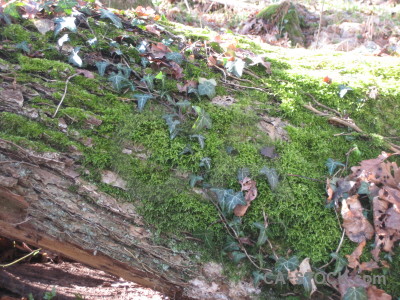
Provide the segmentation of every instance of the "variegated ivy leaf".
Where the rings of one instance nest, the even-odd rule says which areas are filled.
[[[279,257],[275,264],[275,270],[278,272],[282,272],[286,274],[289,272],[287,271],[292,271],[296,270],[299,265],[299,261],[296,255],[286,260],[285,258],[281,257]]]
[[[366,289],[363,287],[349,287],[346,291],[346,292],[342,299],[345,300],[368,300],[368,297]]]
[[[197,138],[198,141],[200,145],[201,149],[203,149],[205,145],[205,139],[206,139],[203,135],[197,134],[193,135],[190,135],[190,138]]]
[[[197,182],[202,181],[204,178],[201,176],[196,175],[192,174],[191,176],[190,174],[189,180],[190,178],[189,185],[190,183],[190,187],[194,188],[194,186],[195,186]]]
[[[260,230],[258,239],[256,245],[257,246],[262,246],[267,240],[268,239],[267,234],[266,228],[264,224],[259,222],[257,222],[253,223],[253,225]]]
[[[198,92],[200,96],[206,95],[211,99],[215,96],[216,92],[215,93],[216,81],[213,79],[211,79],[199,78]]]
[[[176,127],[181,123],[179,120],[173,120],[175,119],[173,118],[178,116],[175,114],[167,114],[169,115],[164,115],[163,117],[165,120],[168,126],[171,140],[175,138],[179,132],[180,130],[180,129]],[[180,153],[180,154],[184,154],[187,153],[185,150]],[[192,149],[188,149],[188,152],[192,151],[190,150]]]
[[[241,191],[236,193],[231,189],[214,189],[214,188],[210,190],[214,192],[215,192],[217,196],[219,205],[221,209],[223,214],[227,215],[232,213],[235,207],[240,204],[241,205],[246,205],[246,202],[245,202],[243,193]]]
[[[125,88],[129,87],[133,92],[135,89],[135,88],[131,81],[128,80],[121,71],[118,71],[118,73],[114,73],[114,71],[108,78],[108,82],[109,80],[112,84],[113,88],[119,92],[124,88]]]
[[[105,72],[106,69],[109,64],[110,66],[110,63],[106,61],[98,61],[97,63],[96,61],[96,66],[98,70],[100,76],[104,76]]]
[[[101,14],[100,18],[107,18],[111,20],[116,27],[122,29],[123,27],[122,23],[120,18],[115,15],[115,14],[110,11],[105,9],[102,9],[100,10]]]
[[[76,18],[71,16],[72,17],[64,17],[55,19],[54,22],[56,24],[54,32],[54,35],[57,36],[59,32],[60,32],[65,28],[69,29],[72,32],[76,32],[77,30],[77,28],[75,22]]]
[[[199,165],[200,167],[204,167],[209,170],[211,169],[211,158],[207,157],[203,158],[202,158]]]
[[[278,185],[279,181],[279,177],[276,171],[277,170],[273,168],[269,168],[265,166],[260,170],[260,173],[266,175],[268,182],[272,190],[275,190]]]
[[[245,67],[245,62],[242,60],[238,58],[236,58],[235,61],[228,61],[225,66],[226,69],[235,76],[240,78],[242,76],[244,67]]]
[[[21,42],[15,45],[15,48],[23,50],[26,53],[30,53],[30,51],[31,51],[29,46],[27,42],[26,41],[22,41],[24,42]]]
[[[139,112],[141,112],[143,111],[144,107],[148,100],[153,98],[153,96],[148,94],[135,94],[134,96],[138,101],[138,108]]]
[[[94,37],[94,38],[87,40],[87,42],[90,46],[94,46],[98,44],[98,42],[97,37]]]
[[[58,39],[57,44],[60,48],[62,47],[65,42],[69,41],[69,36],[68,34],[64,34],[61,38]]]
[[[206,113],[204,109],[198,106],[192,106],[198,116],[193,126],[192,127],[195,131],[199,131],[204,128],[212,129],[212,123],[211,118],[208,113]]]
[[[78,55],[78,53],[80,49],[80,47],[77,47],[73,49],[69,57],[69,63],[71,63],[76,66],[81,67],[83,63],[81,58]]]
[[[181,64],[183,63],[183,55],[177,52],[171,52],[167,53],[165,57],[166,57],[167,60],[170,60],[175,62],[180,65]]]

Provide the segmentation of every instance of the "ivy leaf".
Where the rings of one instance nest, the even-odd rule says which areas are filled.
[[[140,80],[145,83],[150,90],[151,91],[155,90],[154,89],[154,79],[155,77],[153,75],[149,74],[144,76],[142,76],[144,77]]]
[[[87,40],[87,42],[90,46],[94,46],[98,44],[98,41],[97,37],[94,37],[94,38]]]
[[[143,54],[147,52],[148,41],[147,43],[147,41],[143,41],[135,48],[140,52],[138,53]]]
[[[204,167],[209,170],[211,169],[211,159],[208,157],[204,157],[206,158],[202,158],[199,165],[200,167]]]
[[[343,269],[343,268],[347,266],[348,262],[347,259],[346,259],[337,253],[334,252],[329,255],[336,261],[335,264],[334,275],[336,275],[340,273]]]
[[[183,55],[177,52],[169,52],[171,53],[167,53],[165,56],[167,60],[173,61],[180,65],[181,64],[183,63]]]
[[[266,228],[264,224],[259,222],[256,222],[252,224],[260,230],[259,236],[257,241],[256,246],[260,247],[261,246],[266,242],[268,238],[266,232]]]
[[[240,204],[241,205],[246,205],[246,203],[244,200],[244,196],[242,192],[241,191],[236,193],[231,189],[211,189],[211,191],[215,192],[217,195],[218,201],[222,211],[225,215],[232,213],[235,207]]]
[[[243,252],[237,251],[236,251],[232,252],[232,254],[234,263],[236,263],[236,264],[240,262],[240,260],[246,257],[246,256]]]
[[[120,70],[125,78],[128,79],[129,79],[129,78],[131,74],[132,70],[129,66],[121,65],[123,64],[118,64],[117,66],[118,70]]]
[[[61,48],[65,42],[69,41],[70,39],[69,40],[69,36],[68,34],[64,34],[61,38],[58,39],[57,44],[59,48]]]
[[[362,181],[360,186],[357,192],[357,194],[364,194],[369,195],[370,193],[369,186],[370,188],[370,183],[365,181]]]
[[[25,41],[23,41],[15,45],[15,48],[23,50],[23,51],[28,54],[32,51],[31,50],[27,42]]]
[[[106,61],[98,61],[97,63],[96,61],[96,66],[98,70],[100,76],[104,76],[105,72],[106,69],[109,64],[110,66],[110,63]]]
[[[275,264],[275,270],[279,272],[282,272],[287,273],[288,271],[292,271],[296,270],[299,265],[299,261],[297,257],[298,256],[293,256],[287,260],[285,258],[281,257],[279,257]]]
[[[77,28],[75,22],[76,18],[74,17],[61,17],[63,18],[58,18],[54,20],[55,24],[56,24],[54,32],[54,35],[57,36],[59,32],[63,30],[65,28],[69,29],[72,32],[76,32],[77,30]]]
[[[81,47],[77,47],[72,50],[70,55],[68,59],[68,62],[71,63],[76,66],[81,67],[83,63],[81,58],[78,55],[80,48]]]
[[[192,106],[193,108],[196,112],[198,116],[195,122],[192,127],[195,131],[199,131],[204,128],[212,129],[212,123],[211,118],[208,113],[206,113],[204,109],[198,106]]]
[[[206,139],[203,135],[197,134],[193,135],[190,135],[190,138],[197,138],[198,141],[200,145],[201,149],[203,149],[205,145],[205,139]]]
[[[123,27],[122,23],[120,18],[115,15],[115,14],[110,11],[105,9],[102,9],[100,10],[101,14],[100,18],[107,18],[111,20],[116,27],[122,29]]]
[[[245,67],[245,62],[242,60],[238,58],[236,58],[235,61],[228,61],[226,65],[225,66],[226,69],[235,76],[240,78],[242,76],[244,67]]]
[[[344,296],[343,295],[343,300],[368,300],[368,299],[367,293],[364,287],[349,287],[346,292]]]
[[[265,166],[260,170],[260,173],[266,175],[268,182],[272,190],[274,190],[277,188],[279,181],[279,177],[277,173],[275,168],[269,168]]]
[[[336,168],[341,166],[344,167],[346,166],[342,163],[338,161],[333,160],[332,158],[328,158],[327,163],[326,161],[326,165],[328,168],[329,173],[331,176],[335,172]]]
[[[215,93],[216,82],[214,79],[210,79],[208,80],[204,78],[200,78],[199,81],[198,90],[198,94],[201,96],[206,95],[211,99],[215,96],[216,92]]]
[[[165,120],[168,126],[171,140],[175,138],[179,132],[180,131],[177,127],[181,122],[178,120],[173,120],[174,116],[175,117],[177,116],[174,114],[167,114],[169,115],[164,115],[163,117]],[[183,151],[180,153],[183,154],[188,153]],[[191,150],[190,148],[190,150],[188,149],[189,153]]]
[[[310,296],[314,291],[315,293],[316,288],[315,284],[313,280],[313,276],[314,274],[310,271],[302,274],[302,275],[300,278],[302,284],[306,292],[306,294]]]
[[[135,94],[134,96],[137,100],[138,98],[138,108],[139,112],[142,112],[144,108],[144,107],[148,100],[153,98],[153,96],[152,95],[144,94]]]
[[[348,87],[344,85],[339,85],[339,94],[340,98],[342,98],[346,95],[348,91],[352,91],[353,89],[350,87]]]
[[[230,239],[225,245],[223,249],[223,251],[228,252],[236,251],[240,250],[239,244],[234,240],[232,239]]]
[[[132,83],[125,77],[121,71],[118,71],[118,73],[113,72],[108,78],[108,82],[109,80],[112,84],[114,89],[118,91],[119,92],[124,88],[130,86],[134,91],[134,87]]]
[[[169,46],[173,43],[173,39],[169,38],[168,39],[164,39],[161,41],[165,46]]]
[[[164,80],[165,78],[165,76],[162,72],[161,70],[154,78],[160,80]]]
[[[194,188],[194,186],[195,186],[197,182],[202,181],[204,178],[201,176],[196,175],[192,174],[191,174],[189,178],[191,180],[189,181],[190,187]]]
[[[237,177],[238,181],[242,181],[245,177],[250,177],[250,172],[248,168],[241,168],[238,170],[238,174]]]
[[[186,110],[187,108],[191,106],[191,102],[185,99],[186,100],[180,101],[175,103],[175,107],[176,106]]]
[[[253,279],[254,288],[255,286],[256,288],[261,280],[265,280],[265,274],[259,271],[253,271],[252,273]]]
[[[72,8],[78,5],[78,2],[74,0],[60,0],[57,2],[56,9],[55,7],[56,12],[63,12],[67,14],[71,14],[72,12]]]

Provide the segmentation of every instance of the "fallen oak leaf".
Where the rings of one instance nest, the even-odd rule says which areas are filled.
[[[161,34],[162,33],[158,30],[156,25],[152,24],[153,25],[147,25],[145,26],[146,30],[150,32],[156,34],[154,35],[160,36]]]
[[[389,295],[383,290],[379,289],[375,286],[369,286],[367,290],[368,300],[391,300],[392,298],[393,297]]]
[[[372,271],[372,270],[380,268],[377,262],[370,260],[371,261],[361,263],[359,266],[360,271]]]

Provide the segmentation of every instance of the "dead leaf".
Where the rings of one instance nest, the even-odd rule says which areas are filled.
[[[235,216],[241,217],[244,216],[247,211],[247,210],[250,206],[250,203],[246,204],[248,205],[239,205],[241,204],[236,205],[236,208],[235,206],[234,212]]]
[[[382,290],[377,288],[376,286],[369,286],[367,290],[368,300],[391,300],[392,298],[393,297],[389,295]]]
[[[341,212],[343,219],[343,226],[346,230],[346,234],[350,240],[354,242],[359,243],[367,239],[371,239],[374,233],[374,229],[368,221],[363,214],[363,209],[358,199],[358,195],[357,194],[342,201],[342,207]]]
[[[362,287],[367,288],[370,284],[365,281],[362,277],[356,274],[353,274],[349,276],[349,271],[347,268],[344,273],[338,277],[338,282],[339,290],[343,298],[349,288],[356,287]]]
[[[248,177],[246,177],[242,179],[244,180],[239,181],[242,187],[241,191],[245,192],[244,195],[245,201],[248,203],[245,205],[236,205],[235,209],[234,210],[234,214],[239,217],[244,216],[247,210],[250,206],[250,204],[257,196],[258,191],[257,190],[256,186],[256,182]]]
[[[262,155],[269,158],[274,159],[274,158],[278,158],[279,156],[275,151],[275,147],[273,146],[269,147],[265,147],[260,150],[261,155]]]
[[[171,51],[167,46],[160,42],[153,44],[152,43],[150,51],[153,55],[155,59],[156,58],[160,59],[164,57],[167,53],[171,52]]]
[[[160,36],[161,32],[157,29],[157,26],[153,24],[154,25],[146,25],[146,30],[157,35],[158,36]]]
[[[182,86],[181,84],[177,83],[177,87],[179,91],[180,92],[185,93],[189,90],[187,89],[191,87],[193,88],[197,88],[198,83],[196,83],[198,82],[193,80],[189,80],[184,82],[186,83]]]
[[[77,73],[80,74],[84,75],[87,79],[88,78],[94,79],[95,78],[94,74],[90,71],[83,69],[76,69]]]
[[[307,280],[308,275],[312,273],[312,270],[309,262],[310,258],[305,258],[300,264],[298,269],[297,269],[293,271],[288,271],[288,278],[290,282],[294,285],[296,285],[303,284],[303,280]],[[315,282],[313,278],[311,278],[311,286],[310,297],[317,289]]]
[[[38,31],[43,35],[47,33],[49,31],[54,31],[54,21],[49,19],[40,19],[33,21],[33,22]]]
[[[366,241],[364,240],[358,245],[351,255],[346,255],[347,258],[349,263],[348,264],[349,267],[354,269],[358,267],[360,265],[359,263],[359,259],[362,254],[364,248],[366,244]]]
[[[118,187],[124,190],[127,190],[126,186],[127,184],[127,182],[120,177],[120,176],[113,172],[108,170],[104,170],[101,174],[102,177],[101,180],[103,183],[111,185],[115,187]]]
[[[372,260],[369,260],[371,261],[361,263],[359,266],[360,271],[372,271],[372,270],[380,268],[378,264],[376,264],[378,263]]]

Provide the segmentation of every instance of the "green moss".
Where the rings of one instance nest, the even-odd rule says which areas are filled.
[[[8,39],[18,43],[25,41],[28,42],[30,41],[31,34],[32,35],[30,31],[26,30],[22,25],[16,24],[10,24],[12,25],[5,26],[2,30],[0,34],[1,37],[2,35],[4,39]]]
[[[26,72],[41,73],[49,74],[51,77],[56,78],[62,77],[63,75],[67,75],[73,73],[73,67],[67,64],[60,62],[52,60],[43,59],[37,58],[30,58],[19,54],[18,60],[22,71]]]

